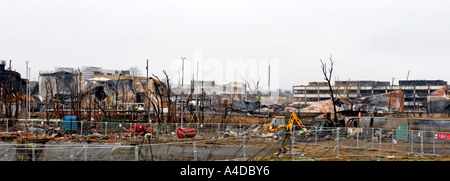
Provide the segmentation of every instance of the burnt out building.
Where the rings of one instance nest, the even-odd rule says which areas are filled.
[[[11,70],[11,68],[7,69],[6,68],[6,62],[4,61],[3,60],[0,64],[0,79],[2,90],[9,89],[11,89],[7,91],[11,91],[13,93],[22,92],[20,93],[25,93],[25,92],[26,80],[22,80],[20,73]]]
[[[447,82],[442,80],[399,80],[399,85],[391,85],[391,83],[387,81],[362,81],[359,80],[355,81],[334,81],[333,90],[335,97],[344,97],[354,99],[372,96],[373,95],[384,94],[398,90],[401,90],[404,94],[404,111],[423,112],[427,112],[427,97],[435,91],[443,86],[447,85]],[[320,101],[330,100],[328,84],[325,82],[311,82],[307,85],[303,85],[293,86],[294,99],[292,103],[303,106],[307,106]]]
[[[61,68],[54,71],[49,71],[45,72],[41,71],[39,74],[39,94],[44,101],[53,97],[57,97],[63,100],[70,99],[70,95],[79,92],[80,88],[79,79],[79,73],[75,69]],[[68,100],[64,102],[69,102]]]
[[[19,114],[21,102],[22,103],[25,101],[26,83],[29,80],[22,79],[20,73],[15,71],[11,70],[11,65],[7,70],[6,65],[6,61],[2,61],[0,64],[0,116],[10,118],[14,117],[17,118]]]

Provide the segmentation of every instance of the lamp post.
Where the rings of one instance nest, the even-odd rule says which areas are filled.
[[[180,98],[181,102],[181,127],[183,127],[183,116],[184,110],[183,106],[184,104],[183,99],[184,89],[183,91],[184,79],[184,60],[186,59],[185,57],[181,57],[182,61],[182,80],[181,84],[182,82],[181,91],[182,89],[181,96],[181,100]]]

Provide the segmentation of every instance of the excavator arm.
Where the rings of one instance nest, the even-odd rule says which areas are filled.
[[[304,127],[304,126],[302,122],[299,117],[294,113],[296,112],[292,112],[291,118],[290,118],[288,123],[287,126],[286,125],[288,131],[292,131],[293,127],[294,121],[300,126],[301,126],[302,130]]]

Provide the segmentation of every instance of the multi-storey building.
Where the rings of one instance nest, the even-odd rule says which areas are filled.
[[[398,85],[391,85],[390,82],[384,81],[336,81],[332,87],[332,88],[336,98],[341,96],[353,99],[370,96],[377,94],[381,94],[396,90],[402,90],[405,95],[404,106],[405,110],[414,111],[424,111],[426,107],[426,101],[429,94],[447,84],[447,82],[442,80],[400,80]],[[293,94],[294,99],[292,103],[303,106],[306,106],[316,102],[330,99],[329,90],[329,85],[325,82],[311,82],[307,85],[303,85],[293,86]]]
[[[129,70],[116,70],[105,69],[98,67],[82,66],[81,70],[73,68],[67,67],[55,67],[55,70],[49,71],[39,71],[39,94],[44,98],[48,91],[50,86],[51,90],[55,95],[58,91],[58,94],[71,94],[75,88],[80,91],[85,89],[89,79],[93,78],[94,76],[105,75],[116,75],[129,76],[131,75]],[[53,85],[47,85],[51,83]],[[52,96],[51,94],[47,96]]]

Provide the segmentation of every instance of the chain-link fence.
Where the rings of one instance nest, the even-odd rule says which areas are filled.
[[[18,144],[5,140],[0,145],[0,160],[5,161],[25,160],[34,161],[54,161],[58,160],[79,161],[154,161],[195,160],[202,161],[225,160],[271,160],[275,159],[294,160],[317,160],[333,158],[352,157],[362,158],[367,157],[378,158],[396,156],[441,156],[450,155],[449,140],[450,142],[450,133],[425,130],[410,130],[406,127],[398,126],[397,129],[330,127],[307,127],[303,129],[296,125],[291,132],[281,132],[267,133],[263,131],[264,125],[258,124],[195,123],[186,124],[182,126],[195,128],[197,134],[192,138],[177,138],[177,130],[182,125],[178,124],[151,124],[147,123],[74,121],[69,123],[62,121],[52,121],[48,122],[39,120],[18,121],[0,120],[0,132],[4,133],[25,130],[38,134],[48,134],[48,130],[57,129],[82,137],[93,137],[116,138],[116,142],[62,142],[48,141],[44,143],[30,141],[26,144]],[[129,132],[139,125],[143,125],[148,130],[153,129],[150,139],[154,142],[142,142],[147,138],[137,132]]]
[[[450,155],[450,150],[449,146],[450,138],[450,133],[420,130],[385,129],[379,128],[335,128],[309,127],[307,133],[292,133],[295,137],[295,144],[299,143],[313,147],[321,147],[310,152],[301,151],[301,156],[311,158],[350,157],[398,157],[411,155],[420,156],[441,156]],[[292,146],[292,150],[296,151],[295,146]]]
[[[0,161],[206,161],[229,160],[250,160],[248,159],[259,160],[270,159],[271,155],[278,150],[265,147],[252,147],[246,146],[247,139],[238,140],[230,139],[224,139],[220,140],[210,140],[153,144],[144,144],[138,145],[115,143],[96,143],[54,142],[49,142],[45,144],[38,143],[22,144],[8,144],[6,143],[0,144]]]

